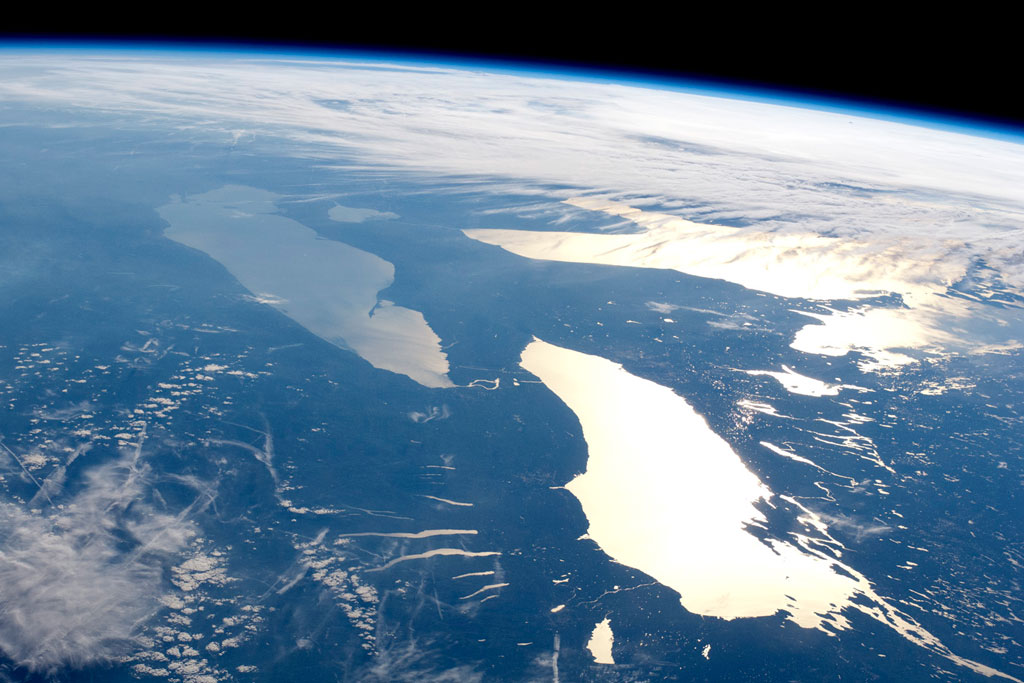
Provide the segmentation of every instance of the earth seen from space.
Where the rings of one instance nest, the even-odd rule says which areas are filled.
[[[744,92],[489,65],[314,54],[4,47],[0,54],[0,681],[625,681],[1024,680],[1024,136],[918,117]]]

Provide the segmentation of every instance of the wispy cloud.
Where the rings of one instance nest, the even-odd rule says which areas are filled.
[[[191,507],[175,513],[157,509],[147,503],[153,482],[149,468],[139,461],[138,452],[91,470],[79,492],[40,512],[11,501],[0,502],[0,651],[14,663],[34,672],[52,674],[66,667],[78,667],[112,660],[127,653],[134,645],[145,621],[160,608],[158,599],[164,587],[164,572],[197,530],[189,515],[208,501],[202,497]]]
[[[412,638],[406,641],[393,643],[378,652],[371,665],[353,672],[353,679],[376,682],[473,683],[483,680],[483,674],[475,668],[473,664],[467,663],[451,666],[446,662],[442,662],[436,654],[436,644],[422,639],[418,642]]]
[[[840,238],[865,263],[942,263],[942,274],[964,275],[985,264],[983,289],[1024,288],[1024,144],[841,112],[610,82],[575,82],[554,77],[419,65],[202,55],[162,56],[103,54],[51,55],[27,52],[0,56],[0,99],[30,105],[73,107],[116,114],[118,127],[187,130],[196,137],[258,147],[349,169],[390,170],[429,180],[433,192],[447,179],[450,188],[537,195],[537,220],[562,224],[571,217],[585,218],[585,210],[550,209],[569,196],[593,195],[707,224],[752,226],[769,241],[774,233]],[[807,333],[798,348],[836,355],[871,344],[827,348]],[[843,320],[836,318],[822,334],[841,337]],[[1002,331],[1000,344],[1017,333]],[[950,327],[944,318],[934,329]]]
[[[832,515],[818,510],[815,515],[834,529],[838,530],[858,543],[873,537],[886,535],[893,530],[890,526],[876,521],[862,521],[846,515]]]
[[[240,140],[238,131],[292,141],[291,154],[460,177],[561,186],[658,200],[691,220],[754,221],[779,230],[794,225],[835,235],[899,232],[938,241],[970,234],[973,241],[997,238],[1002,230],[1020,227],[1024,211],[1024,145],[836,112],[612,83],[584,82],[465,69],[382,68],[380,64],[253,60],[236,57],[149,58],[116,56],[49,56],[37,53],[7,55],[0,62],[0,97],[9,101],[65,105],[139,115],[140,125],[181,126],[223,134],[226,140]]]

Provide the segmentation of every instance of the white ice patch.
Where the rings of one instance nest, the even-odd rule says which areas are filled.
[[[783,365],[782,372],[751,370],[744,371],[749,375],[756,376],[770,376],[780,383],[789,393],[817,397],[838,395],[841,389],[846,387],[842,385],[834,385],[799,374],[787,366]]]
[[[422,494],[422,497],[452,506],[463,507],[473,507],[473,503],[458,501],[432,495]]]
[[[825,469],[809,459],[765,441],[761,441],[760,444],[761,445],[780,456],[803,464],[809,465],[819,470],[828,472]]]
[[[775,407],[770,404],[762,402],[752,401],[748,399],[744,399],[737,402],[737,406],[744,409],[754,411],[775,417],[779,417],[788,418],[789,416],[780,414]]]
[[[484,586],[469,594],[460,597],[459,600],[468,600],[482,593],[506,587],[511,584],[503,581],[502,583],[490,584]]]
[[[438,536],[459,535],[474,535],[478,534],[478,530],[456,529],[433,529],[417,532],[359,532],[339,534],[338,538],[365,537],[382,537],[412,539],[419,539]]]
[[[472,572],[460,574],[452,577],[450,577],[454,580],[472,577],[483,576],[493,576],[496,572],[492,570],[487,571]]]
[[[610,619],[606,617],[600,622],[595,625],[590,638],[587,644],[587,647],[596,662],[602,664],[616,664],[612,654],[612,650],[614,639],[614,635],[610,625]]]
[[[344,223],[361,223],[373,219],[381,220],[388,219],[395,219],[399,218],[398,214],[367,208],[361,208],[347,207],[340,205],[336,205],[328,210],[328,215],[331,220]]]
[[[468,551],[458,548],[438,548],[424,552],[406,555],[392,559],[382,566],[366,571],[382,571],[390,568],[400,563],[416,560],[429,559],[435,557],[457,556],[473,558],[479,557],[496,556],[500,555],[500,552],[492,551],[484,551],[478,552]]]

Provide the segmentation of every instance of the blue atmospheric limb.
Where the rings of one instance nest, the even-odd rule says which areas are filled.
[[[1019,680],[1022,628],[1024,405],[1024,148],[1020,131],[881,105],[728,83],[551,64],[275,45],[9,41],[0,46],[0,482],[0,680],[204,681],[867,680]]]

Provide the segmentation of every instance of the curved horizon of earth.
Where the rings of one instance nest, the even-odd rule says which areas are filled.
[[[43,48],[0,49],[0,143],[8,159],[0,184],[0,402],[0,675],[7,680],[418,680],[817,680],[842,677],[918,680],[1022,680],[1024,416],[1024,136],[732,92],[470,65],[311,55]]]

